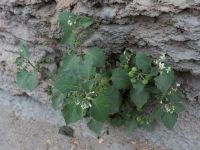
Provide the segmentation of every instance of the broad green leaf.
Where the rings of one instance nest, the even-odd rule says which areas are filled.
[[[139,81],[134,85],[134,89],[131,89],[130,93],[131,101],[132,101],[134,102],[138,109],[140,109],[146,104],[148,99],[149,99],[149,94],[145,88],[144,84],[141,83],[143,82]]]
[[[52,96],[51,99],[52,103],[52,107],[56,110],[61,106],[62,106],[63,102],[65,98],[65,95],[58,90],[54,88],[52,92]]]
[[[167,93],[172,86],[173,86],[175,82],[175,78],[173,73],[172,71],[168,73],[164,72],[157,77],[155,79],[155,83],[158,89],[160,89],[163,94],[163,95],[167,94]]]
[[[61,67],[61,70],[65,72],[70,70],[73,69],[74,65],[78,64],[80,61],[80,57],[79,57],[75,55],[68,55],[68,54],[64,56]]]
[[[155,119],[160,119],[162,117],[163,113],[162,107],[163,106],[159,105],[155,107],[151,114],[151,117]]]
[[[67,44],[71,45],[75,44],[77,37],[77,36],[73,31],[69,30],[65,30],[64,33],[61,38],[60,42],[63,44]]]
[[[90,92],[92,91],[93,87],[95,84],[95,79],[92,79],[88,80],[84,80],[81,85],[85,90],[85,91]]]
[[[119,58],[120,63],[122,64],[126,64],[127,62],[126,58],[124,54],[121,54]]]
[[[176,93],[175,91],[171,92],[171,94],[167,96],[170,101],[173,102],[181,102],[183,100],[183,96],[181,92],[177,89]]]
[[[93,62],[90,60],[86,59],[82,60],[79,56],[73,55],[66,55],[63,60],[63,62],[61,66],[60,73],[61,77],[62,76],[66,74],[69,74],[77,76],[79,78],[84,78],[89,79],[93,74],[94,76],[94,74],[96,70],[93,66]]]
[[[161,91],[154,85],[155,86],[149,85],[146,87],[146,89],[149,93],[150,96],[157,96],[161,94]]]
[[[127,72],[121,68],[117,68],[113,70],[112,71],[112,75],[111,79],[114,86],[115,87],[118,89],[128,89],[130,86],[130,79]]]
[[[62,112],[64,119],[67,125],[68,124],[74,123],[82,119],[84,115],[83,111],[80,105],[77,105],[69,103],[70,104],[66,104],[62,110]]]
[[[130,133],[131,135],[133,131],[138,128],[136,121],[134,119],[132,120],[127,120],[125,126],[124,130],[126,134],[130,135]]]
[[[80,18],[79,23],[79,25],[85,28],[86,28],[93,24],[93,19],[88,17],[82,17],[84,18]]]
[[[29,50],[29,49],[25,43],[21,41],[19,45],[19,50],[20,56],[22,56],[24,58],[28,59],[29,58],[31,54]]]
[[[63,60],[60,70],[60,76],[65,76],[65,74],[75,75],[79,75],[80,74],[80,70],[81,66],[80,67],[81,63],[81,58],[79,56],[73,55],[66,55],[63,59]]]
[[[152,132],[155,130],[156,122],[155,121],[151,121],[151,122],[148,123],[150,124],[144,124],[142,127],[147,130],[147,131]]]
[[[126,122],[124,121],[126,120],[120,117],[113,117],[115,118],[110,118],[109,120],[110,124],[114,127],[118,127],[123,126]]]
[[[87,125],[89,128],[90,129],[96,133],[96,134],[100,135],[103,125],[103,123],[95,120],[93,119],[91,119],[87,124]]]
[[[80,73],[82,77],[88,79],[93,75],[95,74],[96,69],[97,68],[93,67],[93,64],[91,60],[87,59],[83,60],[83,61],[81,65],[82,65],[80,68]]]
[[[157,68],[151,68],[151,70],[149,74],[149,75],[153,76],[157,76],[159,72],[158,72]]]
[[[70,76],[66,75],[64,76],[63,76],[59,79],[55,81],[54,86],[54,87],[60,91],[60,92],[65,93],[71,91],[73,91],[78,90],[79,86],[79,80],[77,80],[76,76]]]
[[[149,57],[144,54],[144,53],[139,52],[137,53],[136,54],[136,65],[138,69],[140,69],[144,72],[149,72],[149,71],[151,67],[151,61]]]
[[[109,87],[103,94],[107,100],[108,104],[109,102],[110,107],[109,114],[113,114],[119,112],[119,108],[121,103],[121,99],[119,91],[113,87]]]
[[[108,118],[109,110],[109,104],[107,100],[104,96],[98,96],[97,98],[92,101],[91,114],[91,115],[95,120],[100,121],[104,121]]]
[[[104,67],[105,65],[105,59],[106,59],[105,55],[101,49],[97,47],[95,47],[91,49],[85,54],[84,59],[85,60],[91,61],[87,63],[89,63],[93,65],[95,67]]]
[[[175,111],[176,113],[180,113],[180,112],[184,111],[185,107],[184,108],[183,104],[179,103],[175,103],[174,106],[175,107]]]
[[[170,129],[172,129],[174,126],[177,120],[178,116],[176,113],[171,114],[166,112],[164,112],[161,118],[161,120],[166,127]]]
[[[19,72],[18,72],[16,77],[17,79],[17,83],[20,88],[29,90],[30,91],[31,91],[36,88],[36,87],[38,84],[38,76],[37,72],[35,72],[31,73],[24,69],[22,70]]]
[[[23,64],[24,60],[24,58],[20,56],[16,58],[15,63],[17,66],[21,66]]]
[[[77,36],[73,31],[73,29],[76,25],[77,20],[77,16],[75,14],[68,12],[61,12],[59,15],[59,20],[60,26],[64,34],[63,35],[61,39],[61,43],[66,44],[72,45],[74,44],[76,40],[76,36]]]
[[[68,31],[72,30],[72,28],[74,25],[77,19],[77,16],[74,14],[70,12],[61,12],[59,15],[59,21],[60,27],[64,30],[68,30]],[[73,24],[73,25],[68,24],[69,19]]]

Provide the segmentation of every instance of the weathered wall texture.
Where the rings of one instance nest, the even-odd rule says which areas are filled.
[[[93,33],[84,45],[88,47],[96,45],[101,47],[108,51],[118,52],[126,48],[130,48],[136,51],[143,51],[154,57],[162,53],[166,53],[170,62],[171,62],[176,70],[187,99],[187,109],[184,114],[180,117],[180,123],[177,128],[177,136],[185,142],[187,146],[185,149],[200,149],[200,144],[195,142],[200,141],[200,118],[198,110],[200,107],[200,0],[0,0],[0,88],[6,89],[15,93],[19,93],[15,81],[15,74],[16,68],[13,64],[15,59],[19,41],[21,39],[25,40],[29,45],[33,53],[33,59],[38,59],[47,52],[53,53],[63,49],[57,44],[56,40],[58,36],[57,16],[60,10],[67,10],[91,16],[96,20]],[[42,82],[37,91],[29,94],[44,103],[48,103],[47,101],[48,97],[43,93],[45,84]],[[165,139],[171,133],[161,129]],[[173,141],[165,142],[169,145]],[[184,149],[184,147],[178,146],[179,149]],[[192,137],[187,137],[189,133]]]

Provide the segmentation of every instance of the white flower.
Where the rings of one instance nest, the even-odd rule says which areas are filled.
[[[172,95],[170,94],[173,92],[169,91],[168,95]]]
[[[175,109],[174,104],[173,106],[170,102],[169,104],[165,104],[164,107],[166,112],[172,114],[174,113]]]
[[[68,20],[68,25],[72,26],[73,24],[71,20]]]
[[[166,68],[166,72],[169,73],[171,71],[171,67],[167,67],[169,68]]]
[[[160,57],[160,61],[164,61],[166,59],[165,54],[162,54]]]
[[[165,104],[164,107],[166,112],[170,112],[171,110],[168,104]]]
[[[165,69],[165,64],[161,62],[159,62],[159,69],[161,70]]]
[[[156,59],[155,62],[156,65],[160,62]]]
[[[178,87],[180,87],[180,84],[178,83],[175,85]]]
[[[171,90],[172,92],[176,92],[177,90],[177,88],[173,88],[172,86]]]

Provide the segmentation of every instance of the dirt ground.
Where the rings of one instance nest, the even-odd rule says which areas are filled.
[[[58,130],[61,125],[64,125],[64,123],[58,112],[54,112],[49,106],[43,106],[35,101],[29,98],[12,96],[5,92],[0,91],[0,150],[164,150],[168,148],[156,146],[154,144],[147,141],[141,141],[137,138],[129,138],[125,136],[119,131],[117,129],[109,135],[105,135],[99,139],[90,131],[86,128],[84,123],[79,123],[74,126],[75,131],[75,138],[70,138],[60,134],[58,134]]]

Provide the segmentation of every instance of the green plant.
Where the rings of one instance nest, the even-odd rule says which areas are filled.
[[[163,55],[158,59],[152,62],[151,58],[140,52],[133,53],[128,50],[126,50],[111,64],[109,60],[111,58],[105,56],[104,52],[100,48],[96,47],[91,48],[88,52],[83,53],[81,45],[83,39],[87,37],[87,28],[94,23],[91,18],[85,17],[81,17],[71,13],[64,12],[59,15],[60,26],[63,33],[61,40],[61,42],[69,46],[67,50],[63,55],[58,70],[52,73],[50,77],[52,82],[48,88],[48,92],[51,96],[52,104],[53,109],[61,109],[64,118],[67,125],[74,123],[84,118],[87,120],[89,128],[99,134],[100,134],[104,123],[108,122],[112,125],[124,128],[128,133],[138,127],[146,129],[150,131],[154,129],[157,120],[161,120],[166,127],[172,129],[180,112],[184,110],[182,102],[183,96],[177,87],[173,70],[166,62],[165,55]],[[24,89],[33,90],[38,84],[40,69],[39,65],[32,64],[29,59],[30,53],[26,45],[22,43],[20,45],[20,56],[16,59],[16,63],[19,69],[17,76],[17,82],[19,86]]]

